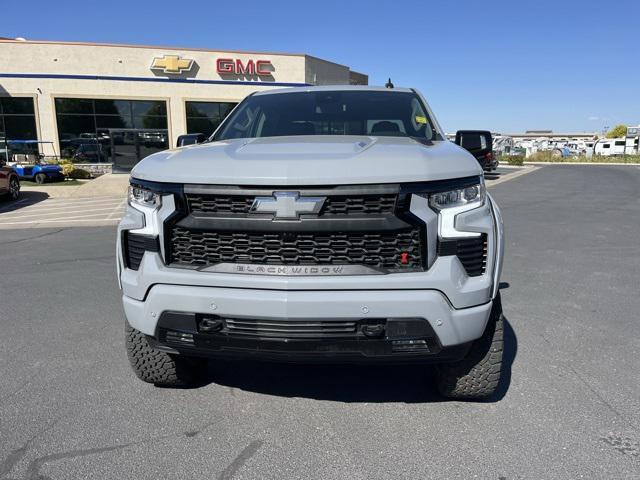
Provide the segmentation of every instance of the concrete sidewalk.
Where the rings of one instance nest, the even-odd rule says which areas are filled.
[[[58,184],[47,184],[35,186],[23,186],[22,192],[37,192],[45,194],[50,198],[87,198],[126,195],[129,182],[129,174],[106,174],[92,180],[80,180],[82,185],[67,186]]]

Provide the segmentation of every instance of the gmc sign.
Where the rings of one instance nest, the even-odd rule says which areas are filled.
[[[245,75],[272,76],[273,68],[271,61],[267,60],[253,60],[251,59],[244,62],[240,59],[220,58],[216,60],[217,73],[221,75]]]

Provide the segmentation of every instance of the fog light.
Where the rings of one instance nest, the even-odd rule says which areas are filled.
[[[185,333],[176,331],[168,330],[166,333],[165,340],[167,344],[180,345],[185,345],[194,346],[194,341],[193,334],[189,333]]]
[[[420,353],[426,353],[430,352],[430,350],[425,339],[420,339],[418,340],[396,340],[392,341],[392,351],[396,352],[413,353],[411,352]]]

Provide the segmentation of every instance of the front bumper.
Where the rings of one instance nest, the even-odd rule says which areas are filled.
[[[493,302],[458,310],[451,307],[442,293],[433,290],[325,291],[279,291],[244,289],[163,285],[157,285],[151,288],[146,299],[142,302],[123,295],[123,301],[126,318],[132,327],[155,339],[157,346],[171,348],[181,353],[204,354],[222,354],[243,353],[252,355],[302,358],[315,357],[338,359],[374,359],[402,360],[448,356],[452,353],[449,347],[464,345],[480,337],[486,326]],[[197,317],[214,316],[221,318],[236,318],[258,320],[286,320],[291,323],[322,319],[341,321],[369,322],[375,319],[411,319],[426,322],[424,332],[413,336],[412,332],[391,338],[366,338],[356,335],[351,337],[302,339],[235,336],[224,333],[199,335]],[[429,350],[410,353],[392,352],[393,339],[412,340],[428,339]],[[166,329],[195,336],[195,344],[183,347],[166,342]],[[163,323],[165,312],[179,312],[183,321],[171,324]]]
[[[428,250],[433,256],[427,271],[378,275],[297,276],[251,275],[195,271],[168,267],[164,261],[163,241],[159,244],[160,252],[145,251],[137,270],[128,269],[123,262],[121,232],[126,229],[142,234],[163,236],[162,223],[174,210],[172,196],[163,198],[162,209],[152,214],[129,207],[119,227],[117,251],[119,281],[123,290],[123,303],[127,319],[131,326],[149,336],[157,348],[194,355],[232,355],[270,357],[300,361],[316,358],[339,360],[422,360],[444,361],[464,354],[466,346],[483,335],[497,291],[503,255],[502,224],[499,210],[491,198],[481,207],[440,219],[429,210],[425,200],[417,197],[415,215],[425,218],[433,243]],[[300,322],[319,319],[328,321],[351,320],[363,323],[369,319],[420,319],[428,324],[431,349],[427,352],[400,353],[392,351],[393,338],[309,339],[238,337],[222,332],[204,335],[198,331],[197,321],[175,327],[176,332],[193,336],[193,345],[168,344],[161,320],[167,312],[177,312],[194,317],[205,315],[253,320]],[[456,256],[435,256],[437,231],[447,238],[483,233],[488,239],[486,274],[470,278]]]

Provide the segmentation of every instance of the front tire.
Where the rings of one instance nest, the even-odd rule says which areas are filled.
[[[126,321],[125,332],[127,355],[132,368],[138,378],[145,382],[164,387],[182,387],[194,385],[199,381],[202,365],[194,359],[171,354],[153,349],[149,344],[145,335],[141,332],[133,328]]]
[[[494,300],[489,320],[483,336],[474,341],[468,353],[461,361],[439,366],[436,373],[438,390],[445,397],[456,399],[472,399],[477,400],[486,399],[494,395],[499,385],[501,374],[504,342],[503,329],[504,318],[502,312],[500,294]]]
[[[39,184],[41,185],[45,183],[47,178],[45,174],[41,173],[39,173],[35,175],[34,179],[35,183]]]
[[[20,194],[20,184],[18,178],[14,176],[10,178],[9,187],[9,196],[12,200],[16,200],[19,198]]]

